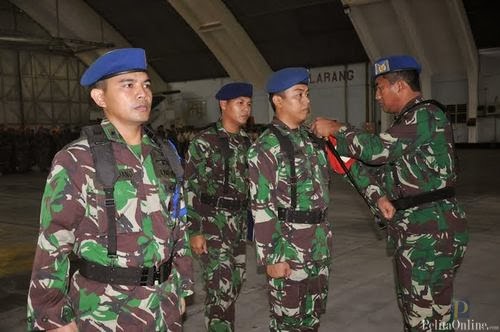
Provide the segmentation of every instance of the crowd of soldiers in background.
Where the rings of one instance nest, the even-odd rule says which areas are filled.
[[[80,133],[80,128],[74,127],[55,127],[51,128],[40,126],[36,129],[31,127],[21,128],[6,127],[0,124],[0,174],[25,173],[36,169],[42,172],[47,172],[50,168],[52,160],[56,152],[72,141],[79,137]],[[187,127],[179,128],[173,127],[166,129],[161,125],[156,128],[156,133],[159,138],[163,139],[167,138],[175,144],[181,157],[185,156],[189,143],[202,128]],[[263,129],[260,125],[253,125],[246,130],[252,140],[256,139]]]
[[[0,174],[19,173],[25,173],[36,168],[43,172],[47,172],[50,168],[52,159],[55,153],[67,144],[79,136],[79,132],[76,128],[60,127],[48,128],[40,125],[37,129],[31,127],[21,128],[6,127],[0,124]]]

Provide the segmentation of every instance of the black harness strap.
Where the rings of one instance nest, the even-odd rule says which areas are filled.
[[[316,209],[304,211],[300,211],[284,208],[278,207],[278,219],[281,220],[292,223],[307,224],[320,224],[325,222],[327,214],[327,209],[322,210],[320,209]]]
[[[435,106],[443,112],[447,118],[449,123],[448,124],[450,127],[450,137],[446,137],[449,139],[448,143],[451,143],[453,147],[452,151],[453,153],[453,158],[458,167],[459,162],[458,157],[454,148],[455,144],[453,128],[453,125],[449,119],[446,111],[446,107],[438,101],[431,99],[427,100],[422,100],[412,105],[405,110],[399,115],[395,118],[394,124],[399,124],[403,119],[404,115],[416,108],[422,105],[426,104]],[[412,199],[410,200],[412,203],[405,202],[403,204],[403,200],[407,197],[403,197],[391,202],[400,202],[402,209],[395,206],[397,210],[403,209],[419,205],[428,202],[427,198],[420,202],[420,198],[416,200]],[[400,188],[401,184],[400,180],[397,174],[397,170],[394,163],[391,163],[392,174],[395,184],[398,189],[398,196],[401,196]],[[439,198],[441,194],[437,194],[437,200],[453,197],[454,193],[453,191],[453,195],[444,197],[445,198]],[[445,191],[448,196],[449,192],[447,188]],[[441,190],[437,190],[435,191],[441,193]],[[413,203],[418,201],[419,203]],[[430,197],[432,197],[433,193]]]
[[[102,183],[105,196],[105,207],[108,220],[108,244],[107,248],[109,257],[115,257],[117,248],[116,231],[116,211],[114,197],[114,185],[117,180],[119,175],[111,144],[106,135],[101,125],[85,126],[82,130],[83,135],[87,137],[95,166],[97,179]]]
[[[174,173],[178,181],[181,182],[183,178],[184,174],[184,170],[180,161],[177,153],[174,148],[171,144],[167,144],[161,140],[156,138],[153,130],[148,126],[144,126],[144,131],[152,141],[160,147],[163,157],[164,155],[167,159],[170,167]]]
[[[210,205],[210,206],[228,210],[233,211],[240,211],[248,207],[248,200],[241,200],[223,197],[224,196],[215,196],[209,195],[205,193],[200,193],[200,202],[206,205]]]
[[[87,126],[82,128],[82,135],[86,137],[90,147],[96,172],[96,176],[103,186],[105,197],[105,206],[108,223],[108,257],[116,257],[117,246],[116,229],[116,208],[114,198],[114,186],[116,182],[121,175],[116,165],[116,160],[114,156],[111,142],[107,137],[101,124]],[[166,157],[168,164],[174,173],[177,179],[177,186],[181,186],[183,175],[183,169],[179,159],[173,147],[155,138],[153,131],[149,127],[144,126],[145,133],[149,136],[150,139],[160,147],[161,151],[160,155]],[[159,167],[163,160],[155,160],[160,159],[159,157],[153,161],[155,172],[161,171],[164,167]],[[173,251],[178,239],[174,243],[171,252],[171,256],[168,260],[171,266],[173,255]],[[165,174],[156,174],[159,178]],[[174,234],[175,225],[172,231]]]
[[[409,107],[400,114],[397,115],[394,121],[395,124],[399,124],[402,120],[405,114],[406,114],[417,107],[422,105],[425,104],[430,104],[435,106],[440,109],[444,112],[446,113],[445,108],[445,106],[437,101],[432,99],[428,99],[430,100],[422,100],[417,102]]]
[[[229,169],[230,171],[229,160],[233,154],[231,150],[228,137],[221,134],[217,127],[217,123],[213,123],[212,125],[217,135],[219,142],[218,147],[220,148],[224,162],[224,182],[223,193],[227,193],[229,186]],[[245,144],[247,151],[251,144],[249,137],[242,136],[244,138]]]
[[[425,192],[414,196],[409,196],[390,201],[397,210],[404,210],[424,204],[451,198],[455,197],[455,189],[452,187],[446,187],[429,192]]]
[[[216,133],[218,137],[219,143],[218,147],[220,148],[224,162],[224,179],[223,192],[225,195],[228,191],[229,185],[229,158],[230,158],[232,154],[230,149],[229,142],[228,138],[220,134],[216,123],[213,123],[213,126]]]
[[[151,286],[162,283],[169,278],[172,266],[172,256],[169,260],[158,267],[154,266],[149,268],[143,267],[129,267],[125,268],[110,266],[105,266],[82,259],[80,261],[79,271],[81,275],[88,279],[107,284],[129,285],[136,286]]]
[[[183,183],[184,170],[177,153],[174,147],[170,144],[165,143],[163,140],[157,138],[153,129],[149,126],[143,126],[144,131],[151,141],[157,145],[160,149],[159,153],[152,153],[153,161],[153,165],[156,174],[159,179],[163,179],[167,183],[167,173],[169,173],[166,169],[168,168],[172,170],[177,180],[177,182],[174,187],[170,188],[172,191],[172,195],[175,196],[175,193],[180,191]],[[174,251],[179,239],[178,237],[173,242],[170,252],[169,260],[160,266],[160,270],[156,271],[163,271],[161,274],[162,278],[166,275],[165,279],[160,278],[160,282],[163,282],[169,276],[171,271],[175,252]],[[174,208],[176,214],[180,213],[180,197],[177,197],[176,207]],[[171,233],[175,235],[175,229],[178,223],[174,223]],[[159,149],[154,148],[154,152]]]
[[[394,124],[399,124],[402,120],[405,114],[417,107],[424,104],[428,104],[436,106],[438,108],[444,113],[448,120],[450,128],[451,135],[450,139],[450,143],[454,146],[455,146],[455,141],[454,136],[453,125],[449,119],[449,115],[447,111],[445,106],[439,102],[433,99],[429,99],[427,100],[423,100],[418,102],[414,104],[397,116],[394,122]],[[457,154],[453,151],[454,155],[454,159],[457,164],[458,164],[458,159]]]
[[[287,157],[290,165],[290,188],[291,198],[290,196],[291,202],[291,210],[295,210],[297,203],[297,181],[295,163],[295,154],[292,142],[289,138],[282,134],[278,128],[271,123],[268,127],[272,133],[276,136],[279,142],[281,148]]]

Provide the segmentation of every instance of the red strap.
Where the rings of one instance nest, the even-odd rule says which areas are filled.
[[[325,149],[326,151],[328,161],[333,170],[338,174],[345,174],[345,172],[340,163],[330,149],[326,147]],[[341,158],[346,166],[347,169],[349,170],[352,165],[355,161],[355,158],[345,157],[342,156]],[[328,138],[331,143],[336,147],[336,138],[333,136],[329,136]]]

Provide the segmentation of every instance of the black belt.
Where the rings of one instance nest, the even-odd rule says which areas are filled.
[[[156,284],[160,284],[167,280],[170,274],[172,265],[172,260],[170,259],[158,267],[141,268],[139,267],[126,267],[128,268],[105,266],[81,259],[79,271],[81,275],[88,279],[107,284],[144,286],[152,286]]]
[[[296,210],[292,210],[288,208],[278,208],[278,220],[291,223],[308,224],[320,224],[326,220],[327,213],[327,209],[318,209],[303,211]]]
[[[236,211],[246,209],[248,208],[248,200],[241,200],[224,197],[218,196],[211,196],[207,194],[202,193],[200,196],[201,203],[215,207]]]
[[[403,210],[407,209],[423,204],[441,200],[451,198],[455,196],[455,191],[454,187],[446,187],[444,188],[412,196],[400,198],[396,200],[392,200],[391,202],[397,210]]]

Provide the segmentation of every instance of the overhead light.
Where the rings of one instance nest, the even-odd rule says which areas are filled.
[[[480,55],[491,56],[500,56],[500,47],[497,47],[493,48],[489,48],[479,49],[478,52]]]
[[[200,32],[207,32],[215,30],[222,28],[222,23],[219,21],[215,21],[211,22],[208,22],[201,25],[198,28]]]
[[[111,48],[115,46],[112,43],[96,42],[74,39],[60,38],[47,38],[39,36],[31,35],[26,34],[14,31],[4,31],[0,30],[0,45],[14,45],[18,48],[24,48],[31,49],[35,48],[39,49],[43,49],[51,51],[60,51],[76,53],[103,48]]]

